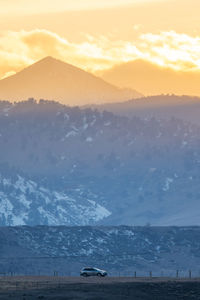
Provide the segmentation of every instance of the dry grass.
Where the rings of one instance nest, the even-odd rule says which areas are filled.
[[[100,299],[105,300],[110,299],[123,300],[127,299],[142,300],[150,300],[154,299],[159,300],[196,299],[200,299],[200,278],[189,279],[155,278],[112,277],[100,278],[93,277],[89,278],[73,277],[53,277],[37,276],[33,277],[29,276],[0,277],[0,300],[5,299],[19,300],[40,299],[71,299],[81,299],[85,300],[92,299]]]

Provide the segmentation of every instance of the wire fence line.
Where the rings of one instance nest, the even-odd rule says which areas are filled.
[[[102,255],[98,254],[92,255],[73,255],[51,256],[8,256],[0,257],[0,278],[8,276],[12,277],[15,276],[47,276],[60,277],[64,276],[75,277],[80,275],[80,266],[85,267],[85,264],[94,266],[93,264],[105,267],[109,275],[114,277],[153,278],[162,278],[166,277],[173,278],[200,278],[200,269],[193,269],[189,266],[188,269],[179,267],[179,269],[161,268],[157,267],[153,269],[147,266],[147,269],[136,267],[137,263],[137,257],[133,254],[116,254]],[[47,263],[51,261],[56,262],[51,267],[50,264],[48,270],[44,270],[41,263],[42,260]],[[28,268],[30,261],[34,266],[34,271],[31,271],[31,268]],[[65,260],[66,264],[63,269],[63,260]],[[114,262],[113,258],[118,258],[118,260]],[[61,260],[60,265],[58,262],[59,258]],[[18,271],[16,271],[16,266],[18,266]],[[130,260],[130,264],[126,263]],[[35,260],[38,264],[34,264]],[[75,263],[79,265],[74,266]],[[25,268],[20,269],[21,266]]]
[[[191,279],[195,279],[199,278],[200,280],[200,271],[184,270],[165,271],[139,271],[141,270],[133,271],[115,271],[111,270],[113,271],[108,272],[108,276],[111,277],[122,277],[143,278],[165,278],[184,279],[184,278]],[[74,271],[70,271],[64,272],[56,270],[52,270],[51,272],[43,272],[39,270],[37,271],[39,272],[13,272],[15,271],[7,272],[1,272],[0,275],[0,280],[6,277],[16,277],[20,276],[24,277],[31,276],[31,277],[46,276],[54,278],[67,277],[76,277],[80,276],[80,272]]]

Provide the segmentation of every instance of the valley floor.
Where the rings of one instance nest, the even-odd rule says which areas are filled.
[[[64,300],[64,299],[97,300],[99,299],[106,300],[110,299],[123,300],[129,299],[134,300],[180,300],[200,299],[200,279],[181,279],[177,280],[168,278],[136,278],[124,277],[90,278],[68,277],[1,277],[0,282],[0,299],[3,300],[7,299],[18,300],[45,299]]]

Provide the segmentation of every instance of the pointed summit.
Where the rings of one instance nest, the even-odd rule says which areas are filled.
[[[44,61],[55,61],[58,59],[51,57],[53,56],[47,56],[38,61],[38,63]]]
[[[44,57],[44,58],[40,60],[40,62],[43,61],[55,61],[58,59],[51,57],[53,56],[48,56]],[[38,60],[38,62],[39,62],[39,61]]]
[[[140,94],[133,91],[129,92],[120,89],[89,73],[79,68],[61,61],[50,56],[48,56],[24,69],[16,74],[4,79],[0,80],[0,100],[6,100],[17,101],[24,100],[29,98],[55,100],[68,105],[82,105],[92,103],[101,103],[106,102],[121,101],[129,99]]]

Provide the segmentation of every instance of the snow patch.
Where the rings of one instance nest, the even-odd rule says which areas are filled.
[[[165,184],[163,188],[163,191],[168,191],[170,187],[170,184],[173,183],[174,179],[173,181],[173,178],[171,178],[167,177],[165,181]]]
[[[93,138],[91,137],[87,137],[86,140],[86,142],[92,142],[93,140]]]

